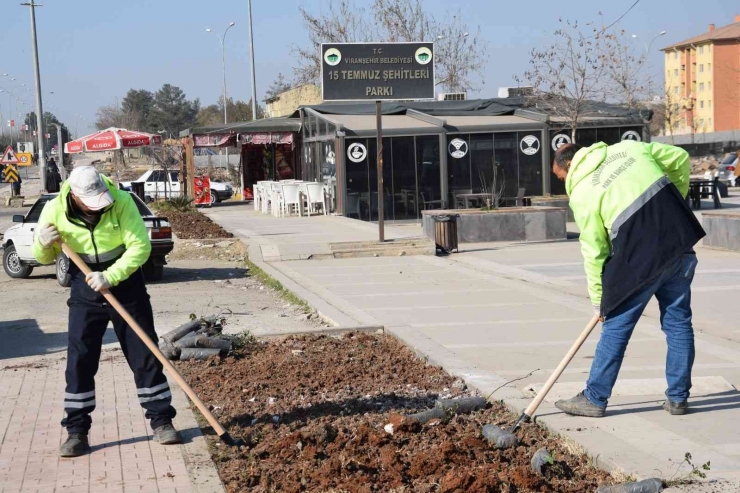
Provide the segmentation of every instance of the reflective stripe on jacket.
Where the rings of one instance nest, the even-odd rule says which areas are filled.
[[[71,190],[67,181],[63,183],[59,194],[45,205],[39,220],[39,225],[50,223],[56,226],[65,242],[88,263],[104,263],[118,258],[103,274],[113,287],[126,279],[146,262],[151,252],[151,244],[145,224],[133,199],[127,191],[119,190],[107,177],[103,178],[114,198],[113,207],[103,214],[99,223],[91,230],[80,220],[69,215],[67,198]],[[32,250],[35,258],[42,264],[52,264],[62,248],[57,243],[49,248],[43,248],[36,236]]]
[[[689,190],[690,160],[687,151],[666,144],[625,141],[611,146],[601,142],[580,150],[574,157],[567,176],[566,186],[574,216],[580,230],[580,239],[590,297],[593,304],[601,307],[602,314],[606,315],[637,290],[656,277],[673,261],[697,243],[706,234],[684,200]]]

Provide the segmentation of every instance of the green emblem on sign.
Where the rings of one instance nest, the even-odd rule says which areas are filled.
[[[339,64],[341,60],[341,54],[339,50],[335,48],[330,48],[324,53],[324,58],[327,64],[331,66],[335,66]]]
[[[416,51],[415,56],[416,61],[420,64],[425,65],[429,63],[432,59],[432,53],[430,49],[426,47],[421,47]]]

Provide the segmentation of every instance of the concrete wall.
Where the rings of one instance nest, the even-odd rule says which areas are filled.
[[[704,212],[702,215],[702,225],[707,234],[702,243],[707,246],[729,250],[740,251],[740,212]]]
[[[422,221],[424,235],[434,239],[435,231],[433,216],[450,214],[459,216],[457,220],[458,230],[458,239],[460,243],[494,242],[499,241],[538,241],[566,239],[566,209],[553,207],[531,207],[523,208],[500,209],[495,211],[445,210],[424,211]]]
[[[573,222],[575,221],[572,210],[569,206],[569,198],[566,196],[551,196],[553,197],[531,198],[531,205],[534,206],[547,207],[566,208],[566,217],[568,222]]]
[[[279,94],[270,100],[266,105],[266,115],[270,118],[287,116],[295,112],[298,107],[302,105],[314,105],[322,103],[322,94],[320,86],[310,85],[304,85],[289,90]]]

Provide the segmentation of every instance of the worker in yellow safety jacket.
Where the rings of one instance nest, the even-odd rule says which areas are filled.
[[[154,327],[152,309],[141,269],[151,253],[151,245],[144,222],[133,199],[127,191],[117,189],[109,179],[103,176],[92,166],[81,166],[74,169],[56,197],[48,202],[42,211],[32,253],[41,264],[52,264],[61,250],[59,242],[63,241],[87,263],[93,272],[86,276],[70,261],[69,272],[72,280],[69,307],[68,343],[64,405],[66,417],[61,422],[69,434],[60,451],[61,457],[77,457],[90,451],[88,434],[92,421],[90,415],[96,406],[95,375],[98,369],[104,332],[111,321],[123,352],[134,375],[139,400],[154,431],[155,440],[163,444],[180,443],[180,436],[171,423],[176,413],[171,404],[171,393],[160,363],[127,323],[106,301],[101,292],[107,290],[115,296],[156,344],[157,336]]]

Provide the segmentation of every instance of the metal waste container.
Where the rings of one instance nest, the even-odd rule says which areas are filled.
[[[458,241],[458,236],[457,221],[460,215],[436,215],[432,217],[435,224],[435,237],[436,249],[445,254],[451,253],[453,249],[459,252]]]

